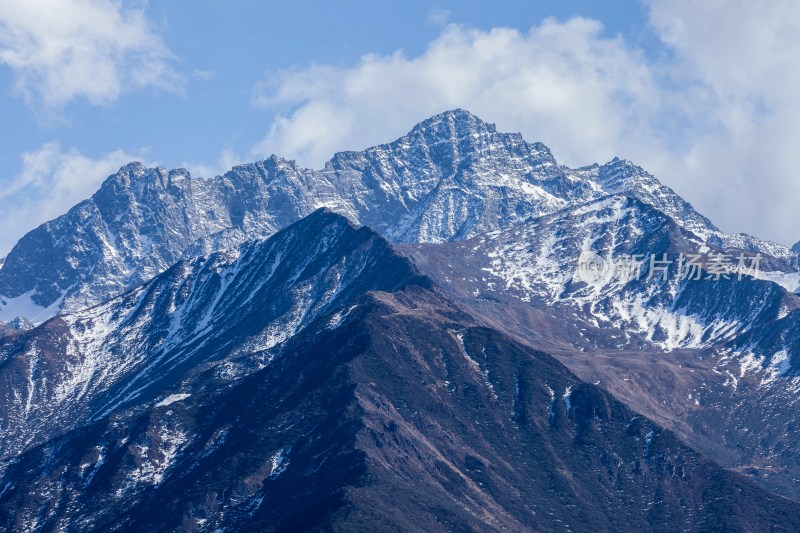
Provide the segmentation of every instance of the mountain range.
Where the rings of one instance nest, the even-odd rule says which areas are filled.
[[[428,118],[397,141],[358,152],[339,152],[319,171],[274,156],[207,180],[132,162],[107,179],[93,197],[21,238],[0,266],[0,470],[0,520],[8,530],[174,530],[477,531],[600,530],[798,530],[800,514],[800,441],[794,436],[800,393],[800,253],[747,235],[726,235],[658,179],[625,159],[576,169],[559,165],[547,147],[503,132],[461,109]],[[636,278],[612,269],[586,273],[585,258],[608,265],[621,258],[640,258]],[[680,257],[703,257],[695,278],[682,278]],[[733,268],[715,274],[709,256],[734,260]],[[758,269],[735,267],[735,258],[758,263]]]
[[[223,176],[207,179],[192,179],[186,170],[149,169],[138,163],[129,164],[107,179],[93,197],[24,236],[5,258],[0,273],[0,320],[10,321],[20,315],[38,324],[62,310],[70,311],[100,303],[153,277],[186,254],[196,255],[233,246],[249,238],[263,238],[323,206],[376,230],[393,243],[458,241],[493,230],[509,228],[524,220],[616,193],[629,195],[653,206],[709,244],[758,251],[796,263],[798,258],[787,248],[742,235],[726,236],[670,189],[624,159],[575,170],[559,165],[545,145],[525,142],[519,134],[498,133],[495,127],[460,109],[425,120],[399,141],[358,152],[337,153],[319,172],[300,168],[293,162],[273,156],[259,163],[237,166]]]

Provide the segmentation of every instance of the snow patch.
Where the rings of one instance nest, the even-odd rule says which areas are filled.
[[[269,479],[275,479],[281,475],[289,466],[289,461],[287,457],[290,447],[282,448],[271,457],[271,470],[269,475]]]
[[[36,290],[32,290],[15,298],[11,298],[0,295],[0,321],[5,322],[9,322],[18,317],[23,317],[37,326],[57,314],[61,305],[64,295],[60,297],[49,306],[43,307],[37,304],[31,299]]]
[[[185,393],[180,393],[176,394],[172,394],[168,396],[164,399],[156,404],[155,407],[167,406],[179,401],[183,400],[191,396],[191,394]]]
[[[768,272],[762,271],[758,271],[758,278],[761,279],[773,282],[781,286],[788,291],[794,293],[800,291],[800,273],[796,272],[790,273],[786,273],[778,271],[772,271]]]
[[[566,388],[564,393],[562,397],[563,400],[566,408],[566,411],[569,412],[571,405],[570,399],[573,388],[572,384]]]

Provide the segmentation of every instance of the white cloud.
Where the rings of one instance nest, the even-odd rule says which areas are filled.
[[[390,55],[365,55],[355,66],[345,68],[320,65],[291,69],[265,79],[253,102],[279,113],[266,136],[254,147],[252,155],[260,157],[273,153],[294,158],[304,165],[318,167],[337,150],[358,149],[395,139],[420,120],[446,109],[462,107],[508,131],[520,131],[530,141],[545,141],[562,163],[573,165],[607,161],[616,154],[636,161],[673,187],[727,231],[743,231],[788,243],[800,239],[795,210],[800,201],[800,182],[794,174],[794,153],[800,142],[800,68],[800,4],[786,1],[691,2],[687,0],[648,0],[652,28],[662,47],[646,54],[620,36],[607,37],[599,22],[576,17],[563,23],[548,19],[525,33],[500,27],[485,32],[451,24],[420,56],[410,57],[400,51]]]
[[[0,256],[4,256],[22,235],[34,227],[64,213],[69,208],[92,195],[106,177],[114,173],[123,165],[138,158],[121,150],[112,151],[97,159],[90,158],[73,149],[63,151],[57,142],[44,143],[38,150],[22,154],[22,170],[0,192],[0,226],[3,230],[0,234]]]
[[[401,135],[418,120],[450,108],[461,107],[497,124],[500,129],[523,132],[530,140],[545,140],[566,163],[584,163],[612,157],[621,140],[636,136],[644,117],[650,116],[655,92],[649,71],[639,55],[620,38],[603,38],[600,23],[577,17],[563,24],[549,19],[525,33],[505,28],[483,31],[452,25],[419,56],[409,58],[401,52],[388,56],[366,55],[352,69],[313,65],[307,69],[286,71],[266,81],[255,100],[257,105],[292,109],[277,118],[266,138],[255,147],[255,156],[273,152],[297,159],[303,164],[319,166],[337,150],[361,148]]]
[[[800,203],[800,180],[797,175],[796,147],[800,145],[800,68],[800,3],[789,1],[765,1],[739,0],[700,2],[681,0],[649,0],[652,25],[665,44],[673,51],[674,59],[668,66],[671,79],[683,84],[681,92],[686,93],[688,86],[700,87],[705,96],[691,107],[695,119],[683,134],[692,141],[683,152],[676,153],[671,168],[663,167],[664,175],[692,197],[698,208],[706,212],[725,229],[748,232],[787,243],[800,240],[800,226],[796,208]]]
[[[148,87],[170,90],[180,90],[181,80],[170,65],[171,53],[153,28],[142,9],[125,8],[122,3],[110,0],[27,0],[18,2],[0,2],[0,61],[15,72],[15,90],[37,111],[50,112],[75,99],[84,98],[93,104],[109,104],[127,90]]]

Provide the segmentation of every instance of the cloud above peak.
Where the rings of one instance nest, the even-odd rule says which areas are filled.
[[[183,80],[171,67],[172,55],[141,9],[127,8],[120,2],[105,0],[27,0],[23,2],[0,2],[0,62],[14,71],[16,92],[36,111],[52,112],[77,99],[84,99],[92,104],[103,105],[113,102],[125,91],[149,87],[173,91],[180,90]]]
[[[598,21],[576,17],[564,23],[548,20],[524,33],[505,27],[484,31],[452,24],[418,57],[409,57],[401,51],[388,56],[364,55],[358,64],[347,69],[321,65],[284,71],[265,79],[254,98],[256,105],[286,111],[280,115],[263,141],[256,146],[256,154],[272,152],[294,158],[309,166],[319,166],[337,150],[362,148],[404,134],[415,122],[446,109],[461,107],[497,124],[500,129],[523,132],[532,140],[543,139],[558,149],[562,158],[569,163],[593,161],[598,154],[613,157],[614,141],[608,136],[635,131],[645,111],[639,107],[653,105],[645,96],[653,91],[653,81],[637,50],[629,48],[622,39],[602,37],[603,27]]]
[[[610,35],[599,21],[578,17],[567,20],[545,19],[525,31],[501,27],[483,29],[448,23],[454,16],[440,9],[430,10],[426,23],[442,29],[421,53],[366,54],[351,65],[310,64],[268,74],[254,90],[252,104],[267,109],[271,124],[258,142],[225,139],[224,143],[248,142],[223,151],[218,160],[186,164],[206,177],[223,172],[234,162],[259,159],[274,153],[317,169],[339,150],[356,150],[398,138],[420,121],[448,109],[463,108],[496,125],[499,131],[521,132],[527,140],[547,143],[560,162],[574,167],[622,156],[641,165],[672,187],[727,232],[745,232],[789,244],[800,239],[795,207],[800,203],[800,181],[796,176],[796,148],[800,143],[800,24],[800,3],[783,0],[715,0],[698,4],[687,0],[642,0],[649,10],[646,49],[622,35]],[[172,54],[145,11],[146,3],[111,0],[32,0],[23,2],[0,2],[0,63],[12,71],[16,93],[38,114],[57,117],[64,106],[77,100],[103,106],[114,102],[127,92],[147,88],[181,92],[185,82],[214,80],[215,70],[174,71]],[[125,151],[108,152],[91,161],[82,154],[40,141],[41,147],[22,156],[23,169],[8,180],[0,196],[0,211],[16,204],[19,194],[29,203],[48,173],[69,185],[74,161],[90,172],[95,161],[103,170],[122,163]],[[46,196],[47,213],[61,213],[73,204],[66,188],[60,196]]]
[[[563,21],[547,19],[524,33],[507,27],[482,30],[451,24],[420,55],[410,56],[401,50],[389,55],[365,55],[354,65],[347,67],[314,64],[270,75],[257,87],[254,104],[278,113],[267,134],[253,149],[253,158],[273,153],[296,159],[305,166],[319,167],[337,150],[362,148],[399,137],[421,119],[460,106],[497,125],[499,131],[520,131],[528,141],[544,141],[562,163],[574,166],[606,161],[617,155],[636,161],[676,190],[727,232],[746,232],[788,244],[800,238],[794,207],[800,202],[800,180],[795,179],[793,155],[800,140],[800,106],[795,96],[800,90],[800,3],[742,0],[698,4],[687,0],[647,0],[650,30],[656,44],[645,51],[622,36],[609,36],[599,21],[578,17]]]

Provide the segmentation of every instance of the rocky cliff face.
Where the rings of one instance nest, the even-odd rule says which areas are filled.
[[[78,205],[68,213],[28,233],[10,252],[0,273],[0,320],[10,320],[19,315],[38,323],[63,310],[71,311],[100,303],[157,275],[185,255],[198,255],[234,246],[248,238],[265,237],[323,206],[346,216],[352,221],[374,228],[393,242],[439,242],[461,240],[492,230],[508,228],[522,221],[612,193],[625,193],[653,206],[709,243],[755,250],[782,257],[790,256],[789,250],[748,237],[724,235],[673,192],[642,169],[622,160],[575,170],[560,166],[545,145],[525,142],[520,135],[503,133],[465,111],[457,110],[430,118],[397,141],[363,151],[338,153],[322,170],[308,170],[276,157],[235,168],[223,176],[207,180],[192,179],[185,170],[148,169],[134,162],[109,178],[92,198]]]

